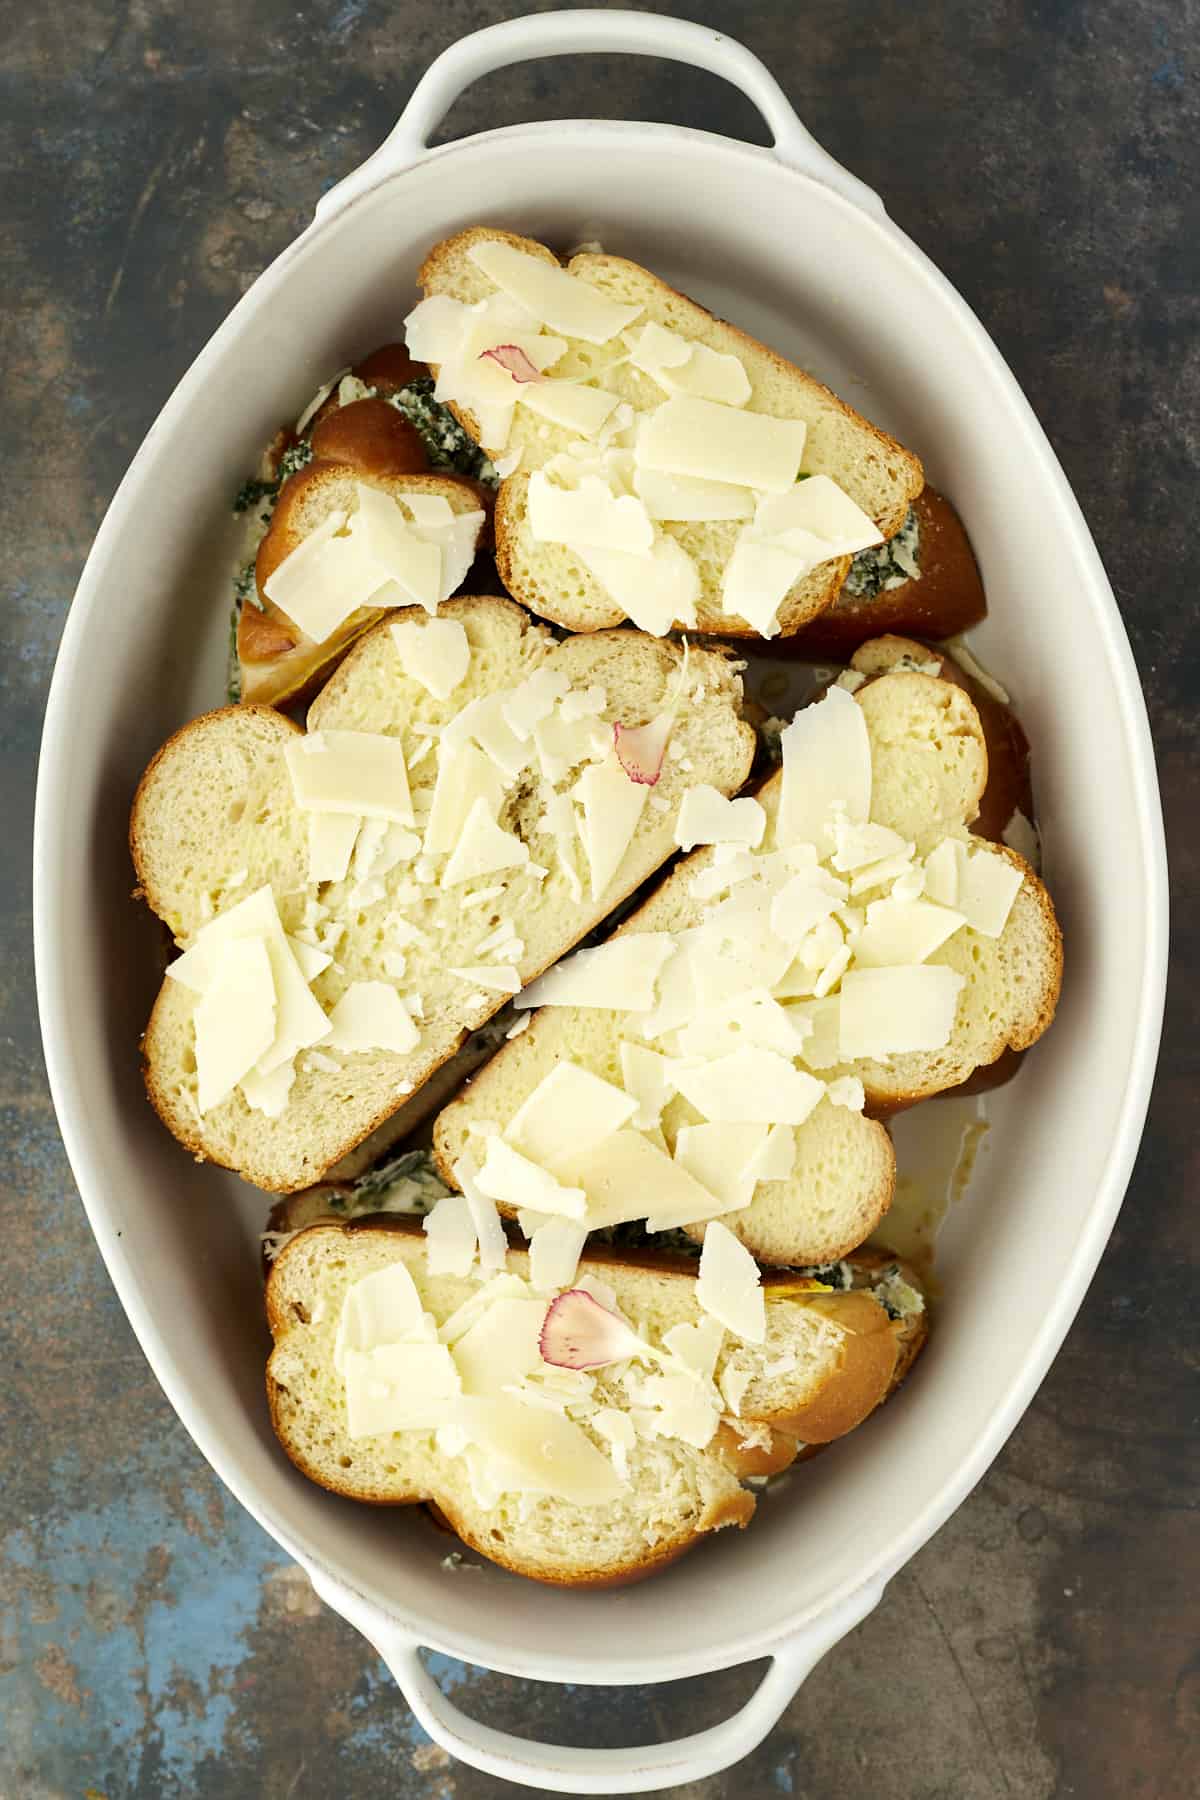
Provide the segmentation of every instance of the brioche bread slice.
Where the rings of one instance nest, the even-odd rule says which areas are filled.
[[[515,978],[525,984],[595,926],[672,854],[675,812],[689,783],[706,779],[725,793],[737,791],[750,766],[753,733],[739,716],[742,683],[721,652],[692,649],[688,666],[692,687],[674,725],[677,757],[668,761],[660,788],[664,809],[643,808],[618,867],[599,896],[578,898],[542,816],[547,795],[569,792],[577,767],[550,785],[530,769],[504,797],[498,823],[521,840],[530,860],[499,874],[444,888],[423,862],[401,861],[367,883],[354,873],[318,888],[308,880],[307,817],[296,804],[284,752],[300,733],[284,716],[262,707],[228,708],[191,722],[166,743],[146,771],[135,797],[129,837],[141,892],[180,942],[191,940],[210,919],[269,882],[285,932],[304,931],[315,906],[328,930],[343,926],[334,962],[315,976],[310,990],[328,1012],[355,982],[387,982],[420,999],[419,1043],[412,1052],[359,1051],[331,1070],[326,1054],[301,1053],[284,1109],[275,1118],[250,1108],[239,1089],[201,1116],[198,1111],[194,1040],[195,995],[178,980],[165,980],[143,1041],[148,1091],[164,1122],[195,1155],[222,1163],[271,1191],[309,1187],[384,1123],[505,1002],[504,992],[481,989],[475,970],[479,942],[506,925],[521,942]],[[574,692],[603,688],[603,719],[640,724],[657,715],[677,692],[685,654],[673,643],[626,631],[557,642],[510,600],[465,597],[443,604],[438,617],[461,622],[470,648],[469,672],[447,700],[437,700],[402,667],[388,620],[362,637],[310,708],[309,729],[368,732],[399,738],[410,766],[408,782],[420,832],[435,790],[439,755],[427,755],[428,737],[455,719],[471,699],[509,692],[538,668],[564,675]],[[389,938],[398,912],[417,929],[402,979],[389,969]],[[402,609],[395,620],[425,619],[418,609]],[[485,903],[463,905],[477,891]]]
[[[1024,878],[1002,931],[994,938],[964,925],[927,959],[964,976],[948,1044],[942,1049],[812,1066],[826,1083],[846,1077],[862,1081],[867,1111],[877,1118],[963,1082],[978,1068],[1035,1042],[1053,1018],[1061,980],[1061,937],[1049,895],[1031,868],[1004,845],[993,851],[1020,869]],[[928,851],[948,835],[965,835],[987,781],[986,749],[978,712],[963,688],[934,676],[906,669],[868,682],[854,696],[865,720],[873,765],[871,818]],[[762,1262],[790,1264],[831,1260],[860,1243],[876,1228],[893,1195],[895,1159],[882,1125],[825,1098],[794,1131],[795,1159],[788,1179],[758,1182],[749,1205],[723,1215],[723,1222]],[[550,1005],[535,1012],[528,1029],[501,1050],[439,1115],[434,1128],[434,1152],[447,1182],[480,1124],[505,1129],[556,1064],[568,1060],[622,1088],[621,1041],[642,1042],[637,1016],[591,1007]],[[695,878],[713,865],[714,851],[706,847],[683,859],[615,934],[686,931],[703,922],[709,902],[694,893]],[[677,1093],[660,1116],[666,1146],[674,1154],[679,1131],[703,1116]],[[772,849],[784,778],[777,772],[757,792],[767,818],[763,849]],[[703,1220],[685,1227],[693,1237],[703,1236]]]
[[[569,259],[567,271],[614,300],[641,307],[641,322],[654,322],[714,351],[738,356],[752,385],[747,411],[804,421],[809,430],[802,460],[805,473],[830,475],[873,520],[886,538],[899,530],[924,480],[919,460],[802,370],[623,257],[583,251]],[[483,445],[492,454],[520,452],[520,466],[501,483],[496,512],[497,567],[510,593],[535,612],[574,631],[593,631],[621,623],[626,613],[578,557],[562,545],[533,540],[527,510],[530,474],[573,442],[574,434],[517,406],[507,446]],[[661,529],[690,555],[699,571],[698,629],[735,637],[760,635],[747,621],[725,612],[720,601],[723,575],[741,527],[737,521],[665,522]],[[552,251],[537,242],[493,227],[474,227],[440,243],[429,253],[418,275],[424,293],[474,304],[497,291],[468,253],[483,240],[494,239],[558,266]],[[638,410],[655,409],[665,398],[663,388],[629,363],[621,339],[597,347],[567,336],[568,352],[554,366],[553,375],[598,384]],[[841,588],[852,560],[846,555],[822,562],[794,585],[777,610],[781,634],[791,635],[829,606]],[[450,402],[465,428],[479,440],[481,422],[472,412]]]
[[[888,1394],[913,1327],[891,1322],[885,1307],[865,1292],[815,1292],[786,1277],[765,1281],[766,1338],[760,1347],[726,1337],[716,1363],[718,1379],[731,1364],[749,1376],[737,1418],[728,1417],[703,1450],[674,1437],[637,1438],[628,1452],[628,1489],[604,1504],[581,1505],[555,1494],[502,1491],[492,1504],[480,1504],[466,1459],[438,1448],[432,1430],[405,1430],[352,1439],[348,1431],[344,1388],[333,1357],[343,1299],[352,1283],[397,1261],[406,1264],[425,1308],[441,1326],[480,1289],[471,1277],[428,1274],[421,1228],[399,1220],[366,1219],[356,1225],[313,1225],[283,1247],[271,1271],[266,1296],[268,1322],[275,1342],[266,1372],[271,1421],[287,1455],[306,1476],[337,1493],[381,1505],[432,1501],[468,1546],[518,1574],[562,1585],[608,1585],[643,1577],[668,1564],[713,1530],[749,1522],[756,1502],[739,1480],[767,1452],[777,1468],[804,1443],[827,1442],[854,1428]],[[629,1321],[656,1345],[671,1327],[700,1321],[694,1263],[657,1252],[638,1257],[596,1249],[586,1253],[575,1280],[605,1283]],[[595,1383],[576,1420],[597,1448],[607,1452],[606,1438],[588,1421],[594,1404],[628,1413],[630,1398],[619,1377],[628,1362],[591,1370]],[[527,1276],[528,1256],[514,1249],[506,1259],[509,1273]]]
[[[315,644],[266,593],[266,584],[285,559],[331,514],[357,511],[357,483],[385,492],[398,503],[406,519],[412,517],[405,496],[435,495],[445,499],[456,515],[484,511],[477,544],[484,534],[491,499],[477,483],[450,476],[407,472],[381,472],[387,460],[376,455],[369,471],[362,459],[337,461],[319,457],[284,482],[257,553],[255,571],[257,599],[244,602],[239,618],[237,642],[243,703],[285,705],[310,692],[366,630],[385,616],[386,608],[359,607],[326,640]],[[416,438],[415,453],[425,458],[417,433],[386,401],[368,399],[357,406],[383,408],[388,429]],[[355,408],[347,406],[328,416],[327,429],[345,421]],[[362,419],[351,422],[360,438],[366,428]]]

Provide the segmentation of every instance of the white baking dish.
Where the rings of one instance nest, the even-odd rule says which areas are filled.
[[[1160,1024],[1166,957],[1165,857],[1151,746],[1135,668],[1106,577],[1061,469],[1004,363],[964,303],[864,188],[813,144],[767,71],[739,45],[709,30],[645,13],[575,12],[519,18],[464,40],[432,66],[382,151],[320,203],[314,225],[257,281],[197,360],[153,427],[112,504],[81,580],[51,687],[38,792],[35,859],[38,980],[47,1063],[64,1139],[98,1242],[142,1346],[185,1425],[228,1486],[388,1661],[423,1726],[455,1755],[506,1779],[579,1793],[634,1793],[690,1780],[727,1766],[763,1738],[815,1660],[876,1604],[888,1579],[962,1501],[1020,1417],[1069,1326],[1114,1221],[1143,1123]],[[992,607],[978,651],[1014,690],[1033,745],[1050,880],[1067,934],[1067,976],[1060,1018],[1017,1081],[993,1098],[991,1151],[941,1241],[945,1302],[918,1377],[868,1428],[802,1472],[745,1534],[729,1534],[649,1584],[606,1595],[548,1590],[494,1573],[454,1578],[441,1568],[444,1544],[416,1513],[358,1509],[305,1483],[276,1449],[263,1402],[264,1331],[253,1248],[263,1201],[232,1178],[189,1163],[144,1102],[135,1046],[155,988],[156,926],[130,899],[124,825],[137,774],[162,737],[219,695],[226,626],[221,548],[231,484],[325,375],[398,330],[422,250],[449,231],[490,219],[563,245],[591,236],[642,261],[812,368],[916,448],[966,518]],[[459,91],[484,71],[533,56],[599,49],[659,54],[724,74],[758,104],[776,139],[770,151],[668,126],[580,121],[496,131],[429,152],[424,142]],[[771,1656],[770,1672],[744,1711],[719,1727],[671,1745],[607,1753],[527,1744],[470,1722],[440,1693],[417,1658],[420,1644],[520,1676],[588,1683],[653,1683]]]

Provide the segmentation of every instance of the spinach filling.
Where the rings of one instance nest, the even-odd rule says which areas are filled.
[[[846,595],[862,599],[872,599],[882,591],[900,586],[920,576],[919,555],[920,540],[919,521],[911,506],[899,531],[883,545],[860,552],[853,560],[842,591]]]

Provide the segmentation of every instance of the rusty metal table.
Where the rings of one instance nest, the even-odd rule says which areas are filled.
[[[62,0],[54,7],[0,0],[4,475],[0,492],[6,599],[0,619],[0,764],[4,785],[0,1096],[6,1179],[0,1309],[0,1793],[4,1800],[324,1800],[335,1795],[477,1799],[502,1785],[454,1765],[416,1728],[379,1662],[218,1485],[165,1404],[116,1303],[73,1190],[40,1069],[29,944],[28,840],[40,718],[57,641],[79,567],[120,474],[173,383],[235,299],[308,218],[314,198],[379,142],[427,61],[453,38],[511,10],[491,2]],[[1197,1],[854,0],[833,8],[691,0],[674,10],[737,33],[772,65],[818,139],[871,184],[972,303],[1027,387],[1084,505],[1114,580],[1150,699],[1162,773],[1176,887],[1175,978],[1156,1100],[1123,1218],[1077,1324],[1031,1410],[980,1489],[892,1585],[880,1609],[816,1671],[765,1746],[736,1772],[696,1786],[697,1798],[887,1794],[890,1800],[1184,1799],[1200,1791],[1197,1475],[1196,1032],[1200,675],[1195,533],[1200,398]],[[455,107],[450,133],[555,114],[660,118],[758,137],[748,104],[706,75],[592,58],[494,75]],[[449,1665],[443,1676],[479,1717],[545,1737],[608,1744],[703,1727],[740,1702],[754,1677],[746,1669],[648,1692],[546,1689]]]

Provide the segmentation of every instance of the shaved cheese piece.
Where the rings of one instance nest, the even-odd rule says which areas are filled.
[[[577,1157],[613,1135],[634,1116],[637,1102],[614,1085],[570,1061],[557,1064],[531,1092],[506,1127],[504,1135],[510,1143],[539,1165],[555,1171],[571,1168]]]
[[[835,847],[831,860],[836,869],[845,873],[855,872],[886,859],[897,857],[907,859],[913,855],[914,846],[891,828],[869,821],[851,822],[847,817],[835,819],[833,832]]]
[[[632,495],[615,496],[606,482],[596,476],[586,475],[576,489],[555,486],[541,469],[530,477],[528,489],[528,524],[534,541],[563,543],[571,547],[606,547],[641,556],[649,554],[654,538],[654,527],[641,501]]]
[[[264,594],[315,642],[323,642],[358,602],[347,608],[343,596],[329,582],[325,553],[338,533],[344,531],[349,515],[343,510],[330,513],[285,557],[264,583]]]
[[[711,1380],[724,1337],[724,1327],[712,1316],[698,1318],[694,1323],[681,1322],[663,1334],[663,1347],[703,1380]]]
[[[288,940],[281,931],[266,936],[265,943],[272,976],[276,1007],[274,1040],[255,1066],[259,1074],[265,1077],[282,1064],[289,1062],[296,1053],[326,1039],[330,1028],[324,1011],[309,989],[308,983]],[[323,959],[317,966],[319,971],[330,959],[317,952]]]
[[[368,1352],[379,1345],[399,1341],[436,1342],[437,1330],[432,1317],[424,1310],[419,1292],[408,1268],[402,1261],[375,1270],[351,1284],[345,1295],[335,1337],[333,1360],[336,1371],[344,1373],[346,1354],[351,1351]]]
[[[841,1060],[840,1041],[840,996],[831,995],[825,998],[788,1006],[786,1010],[801,1025],[807,1025],[810,1029],[799,1052],[801,1060],[811,1069],[819,1071],[833,1067]]]
[[[748,1047],[695,1068],[678,1067],[675,1078],[679,1091],[708,1121],[802,1124],[822,1098],[822,1084],[774,1051]]]
[[[862,868],[850,878],[850,895],[856,897],[885,885],[903,880],[913,871],[909,853],[911,846],[906,846],[904,854],[886,858]]]
[[[532,1408],[511,1395],[461,1396],[454,1409],[451,1419],[486,1456],[486,1465],[500,1492],[547,1493],[579,1506],[603,1506],[621,1497],[622,1487],[608,1457],[594,1445],[581,1428],[564,1415]]]
[[[653,1006],[658,976],[676,950],[671,933],[630,933],[593,948],[578,950],[533,982],[514,1003],[520,1009],[554,1005],[604,1008],[621,1011],[646,1012]]]
[[[267,944],[259,937],[238,937],[223,944],[216,973],[197,1002],[193,1016],[197,1081],[197,1104],[201,1115],[225,1100],[271,1046],[276,1036],[276,992]]]
[[[297,806],[307,810],[385,819],[411,826],[414,820],[402,740],[383,734],[345,730],[320,730],[291,740],[283,750]]]
[[[570,1288],[574,1283],[580,1258],[587,1235],[587,1224],[577,1224],[564,1217],[548,1219],[536,1228],[530,1239],[529,1265],[531,1285],[541,1292]]]
[[[450,1351],[444,1345],[423,1343],[390,1343],[366,1352],[351,1349],[344,1354],[344,1373],[348,1435],[354,1440],[401,1430],[434,1428],[443,1422],[461,1389]]]
[[[454,1343],[452,1355],[462,1381],[462,1391],[469,1395],[498,1395],[541,1367],[539,1337],[546,1309],[541,1299],[497,1296],[472,1326]]]
[[[815,563],[802,557],[793,550],[759,541],[747,530],[740,535],[727,562],[722,580],[721,605],[725,615],[742,618],[763,638],[773,638],[780,630],[778,610],[790,591]]]
[[[427,856],[453,851],[462,836],[469,815],[477,802],[481,802],[489,818],[497,820],[505,791],[503,776],[489,757],[473,743],[467,743],[454,751],[440,750],[432,804],[425,826],[423,849]]]
[[[480,1191],[490,1198],[518,1208],[527,1207],[543,1213],[582,1219],[585,1213],[586,1195],[582,1189],[564,1186],[551,1173],[516,1150],[499,1135],[487,1137],[484,1162],[475,1179]]]
[[[502,697],[500,710],[505,724],[522,743],[535,732],[537,726],[552,713],[554,706],[569,693],[569,678],[560,671],[544,666],[535,670],[514,689]]]
[[[826,1097],[831,1104],[860,1113],[865,1109],[865,1090],[862,1081],[856,1077],[842,1076],[828,1083],[826,1087]]]
[[[471,1218],[478,1239],[480,1267],[484,1271],[504,1271],[508,1246],[507,1237],[492,1197],[484,1192],[478,1181],[478,1170],[471,1155],[463,1155],[456,1160],[450,1172],[466,1197]]]
[[[502,827],[492,818],[486,798],[478,798],[473,803],[453,852],[442,875],[441,887],[448,888],[479,876],[522,865],[530,860],[528,847],[512,833]]]
[[[641,1045],[623,1041],[619,1044],[623,1083],[627,1093],[636,1103],[636,1110],[631,1116],[631,1121],[638,1129],[647,1130],[659,1124],[663,1108],[676,1091],[672,1074],[673,1060]]]
[[[578,547],[574,552],[615,602],[639,628],[659,637],[677,626],[690,629],[696,626],[696,606],[700,591],[700,574],[692,558],[673,536],[656,537],[649,555],[634,556],[618,548]]]
[[[468,1276],[474,1262],[478,1240],[469,1202],[465,1195],[443,1195],[422,1221],[426,1242],[426,1265],[430,1275]]]
[[[293,1062],[284,1061],[266,1074],[261,1074],[256,1067],[243,1076],[239,1084],[240,1090],[248,1105],[270,1118],[279,1117],[286,1108],[296,1073]]]
[[[614,1470],[621,1481],[627,1482],[629,1478],[628,1453],[636,1447],[636,1431],[630,1416],[613,1407],[603,1407],[592,1414],[588,1423],[609,1442]]]
[[[947,836],[927,856],[924,863],[925,892],[931,900],[949,907],[958,907],[960,858],[965,855],[965,846],[958,840]]]
[[[788,1179],[791,1175],[795,1160],[795,1135],[793,1126],[778,1124],[770,1127],[763,1147],[753,1160],[750,1171],[756,1181],[779,1181]]]
[[[721,481],[773,493],[792,488],[801,463],[807,430],[802,421],[782,420],[705,399],[679,395],[668,400],[647,417],[639,433],[635,453],[639,466],[714,481]]]
[[[717,352],[702,344],[691,342],[655,323],[647,323],[631,343],[630,358],[632,365],[647,374],[670,393],[682,392],[740,407],[751,397],[751,385],[743,365],[735,355]]]
[[[709,1443],[718,1425],[720,1408],[712,1385],[688,1369],[650,1376],[638,1385],[637,1396],[640,1406],[651,1409],[645,1419],[651,1435],[678,1439],[700,1449]]]
[[[464,680],[470,664],[470,644],[464,627],[458,619],[428,618],[422,621],[411,619],[393,623],[390,629],[404,672],[417,681],[435,698],[445,700]]]
[[[327,1048],[356,1052],[383,1050],[404,1054],[414,1049],[419,1041],[419,1034],[399,994],[389,984],[378,981],[352,982],[328,1016],[331,1032],[327,1041]]]
[[[635,833],[647,796],[646,785],[631,781],[614,751],[603,762],[586,767],[572,790],[574,796],[582,805],[583,816],[579,832],[589,864],[592,898],[597,899],[604,894],[616,876]]]
[[[497,691],[470,701],[444,728],[441,741],[442,750],[456,753],[473,739],[498,768],[508,783],[516,780],[530,761],[532,747],[515,732],[504,717],[504,709],[512,696]]]
[[[516,399],[524,408],[555,425],[589,439],[595,437],[618,405],[619,397],[600,389],[552,379],[536,385],[522,385],[517,389]]]
[[[922,963],[966,922],[963,914],[922,899],[907,901],[890,897],[868,904],[866,925],[854,940],[853,953],[856,964],[861,968]]]
[[[787,547],[795,546],[802,549],[811,535],[822,541],[823,549],[821,560],[855,554],[884,542],[883,536],[875,523],[832,478],[823,474],[812,474],[781,493],[768,495],[759,503],[755,523],[760,534]]]
[[[343,880],[347,873],[355,841],[362,821],[358,814],[310,813],[307,820],[308,840],[308,881],[312,884]]]
[[[675,842],[686,852],[701,844],[734,844],[756,848],[761,842],[766,828],[766,815],[760,802],[753,798],[727,799],[715,788],[706,783],[687,788],[679,809],[674,836]]]
[[[747,1206],[752,1198],[757,1177],[753,1168],[767,1145],[768,1127],[765,1123],[741,1124],[708,1124],[680,1127],[676,1137],[675,1160],[701,1183],[718,1201],[722,1210],[735,1210]]]
[[[750,989],[700,1011],[677,1031],[678,1055],[687,1058],[710,1058],[731,1053],[740,1047],[753,1045],[772,1050],[790,1058],[802,1052],[804,1041],[803,1026],[764,989]]]
[[[735,1335],[750,1343],[763,1343],[766,1335],[765,1304],[757,1266],[752,1256],[724,1225],[714,1220],[707,1225],[701,1256],[696,1294],[699,1305]]]
[[[251,895],[226,910],[200,928],[188,949],[167,967],[166,975],[197,993],[203,993],[217,976],[225,947],[236,938],[262,937],[282,929],[273,892],[269,884],[264,884]]]
[[[821,701],[801,710],[781,734],[783,761],[782,792],[776,824],[776,840],[782,847],[809,842],[823,855],[828,852],[827,828],[837,816],[856,824],[869,819],[871,796],[871,749],[864,716],[853,696],[832,687]]]
[[[361,544],[368,565],[374,565],[378,574],[377,587],[386,581],[395,581],[417,603],[431,612],[443,597],[441,548],[420,534],[409,522],[394,497],[362,482],[355,482],[357,509],[350,521],[351,537]],[[367,572],[364,585],[372,578]]]
[[[502,964],[481,964],[466,966],[448,966],[448,973],[474,986],[501,993],[514,994],[520,991],[521,984],[518,971],[514,966]]]
[[[634,492],[642,502],[650,519],[656,521],[694,521],[743,520],[753,517],[755,504],[753,490],[724,482],[711,482],[638,466],[634,474]]]
[[[467,255],[494,284],[536,318],[556,332],[594,344],[604,344],[635,321],[643,309],[639,306],[619,303],[557,265],[495,239],[485,239],[472,245]]]
[[[810,932],[833,914],[838,905],[837,895],[828,891],[828,886],[813,875],[801,872],[790,879],[773,897],[770,906],[770,923],[772,931],[784,942],[798,946]]]
[[[1002,842],[1012,849],[1036,870],[1040,867],[1040,840],[1036,825],[1017,807],[1011,815],[1002,833]]]
[[[647,1229],[654,1231],[712,1216],[719,1203],[685,1170],[639,1132],[627,1127],[574,1160],[574,1177],[587,1194],[586,1222],[591,1230],[647,1217]]]
[[[839,1015],[839,1044],[841,1060],[884,1058],[894,1054],[941,1049],[949,1042],[964,976],[944,966],[926,964],[908,967],[851,970],[842,978]]]
[[[999,937],[1003,931],[1013,904],[1024,879],[1023,871],[1000,854],[975,847],[960,863],[959,875],[958,906],[972,930],[993,938]]]

